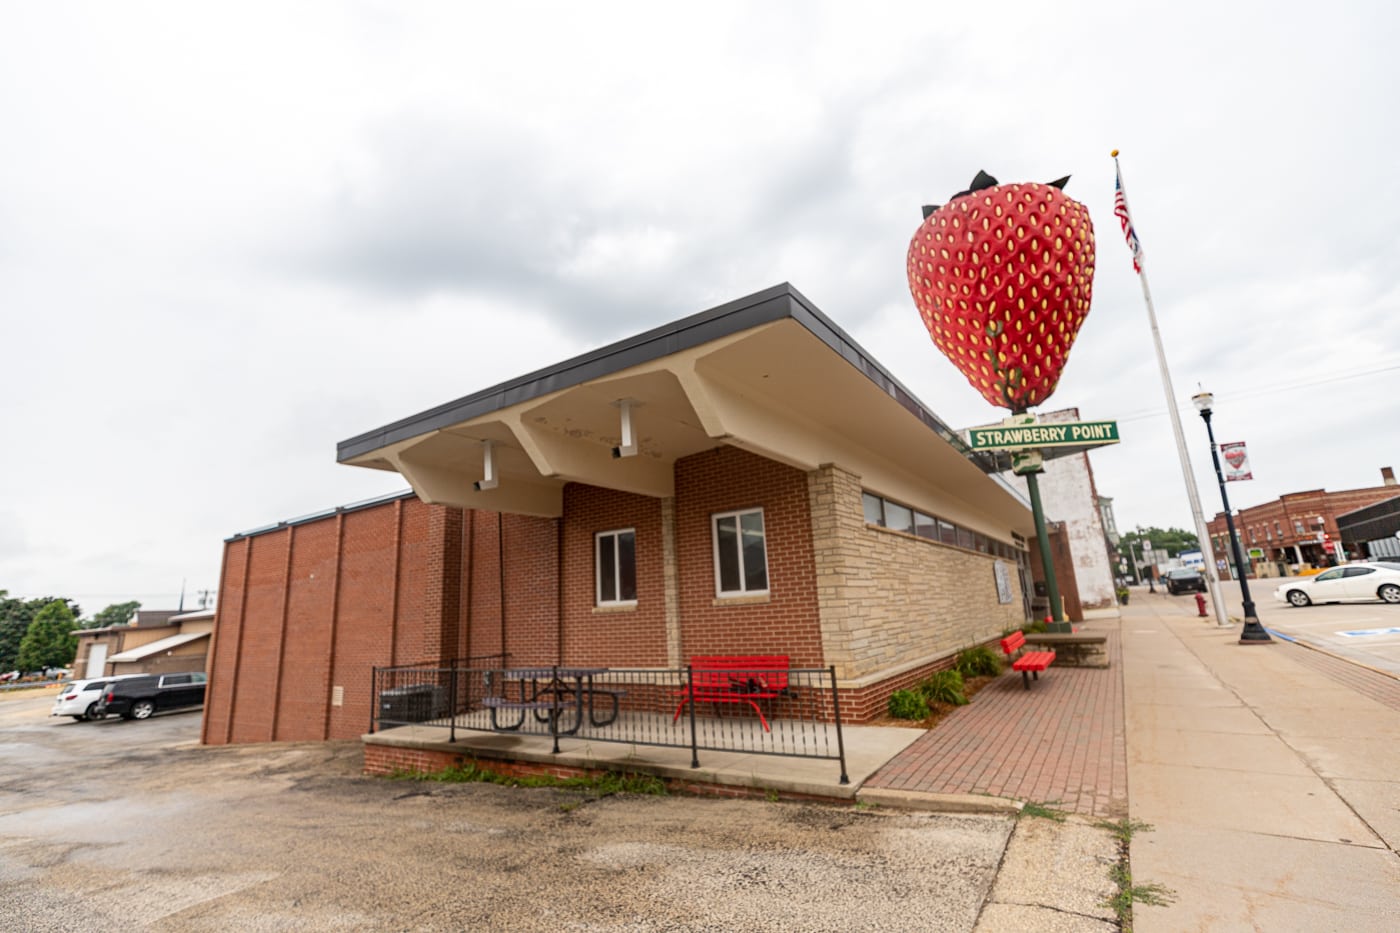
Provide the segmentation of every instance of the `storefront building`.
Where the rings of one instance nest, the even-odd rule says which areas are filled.
[[[1321,489],[1284,494],[1273,501],[1239,510],[1235,517],[1235,524],[1251,575],[1266,577],[1282,576],[1313,568],[1332,566],[1343,560],[1365,556],[1349,535],[1344,543],[1339,517],[1363,508],[1400,495],[1391,468],[1383,468],[1381,486],[1331,492]],[[1215,552],[1220,560],[1225,560],[1231,553],[1224,513],[1217,513],[1208,526]],[[1238,577],[1232,565],[1230,575]]]

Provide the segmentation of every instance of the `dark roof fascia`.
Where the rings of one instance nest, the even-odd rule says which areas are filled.
[[[1344,519],[1350,524],[1355,524],[1400,513],[1400,491],[1396,495],[1344,513],[1340,513],[1335,516],[1337,522],[1340,527]]]
[[[788,318],[796,321],[869,379],[925,425],[973,461],[985,473],[999,469],[994,458],[970,451],[958,433],[947,426],[859,345],[790,284],[784,283],[681,319],[546,368],[516,378],[338,443],[337,462],[344,462],[401,441],[468,420],[767,324]]]
[[[345,505],[326,509],[315,513],[273,523],[237,533],[223,540],[226,544],[243,539],[270,533],[294,526],[365,509],[402,499],[416,498],[416,493],[409,489]]]

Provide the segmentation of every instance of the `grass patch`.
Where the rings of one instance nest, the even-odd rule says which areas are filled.
[[[1114,911],[1125,933],[1131,933],[1132,908],[1134,904],[1142,904],[1152,906],[1168,906],[1175,901],[1175,892],[1163,885],[1154,883],[1134,884],[1130,871],[1125,862],[1120,862],[1110,870],[1110,877],[1118,888],[1117,892],[1104,902],[1104,906]]]
[[[1115,821],[1101,821],[1093,825],[1109,832],[1123,845],[1128,845],[1136,833],[1152,831],[1151,824],[1127,818]]]
[[[1064,822],[1067,815],[1064,811],[1056,809],[1050,805],[1059,801],[1052,801],[1048,803],[1041,803],[1027,800],[1020,811],[1020,815],[1051,820],[1055,822]]]
[[[1145,822],[1125,818],[1115,821],[1100,821],[1094,825],[1114,835],[1119,845],[1119,859],[1110,870],[1109,875],[1117,891],[1103,902],[1104,906],[1113,911],[1125,933],[1131,933],[1133,905],[1168,906],[1175,901],[1175,892],[1163,885],[1154,883],[1134,884],[1129,863],[1129,843],[1136,834],[1151,831],[1153,827]]]
[[[596,797],[604,797],[622,793],[644,795],[664,795],[668,793],[665,783],[655,776],[611,771],[561,778],[551,775],[537,775],[517,776],[501,774],[482,767],[473,760],[460,765],[433,772],[409,771],[394,771],[388,778],[395,780],[413,780],[446,783],[485,783],[526,788],[545,787],[582,791]]]

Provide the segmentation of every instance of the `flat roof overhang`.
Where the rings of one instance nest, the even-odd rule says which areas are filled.
[[[739,447],[806,471],[831,463],[858,474],[870,490],[1002,537],[1008,527],[1028,536],[1035,532],[1027,501],[995,472],[1007,469],[1006,457],[971,451],[966,443],[798,291],[784,283],[428,410],[339,443],[336,457],[340,463],[399,472],[424,501],[467,508],[555,517],[562,513],[562,486],[575,482],[658,497],[673,496],[676,460],[722,445]],[[629,402],[637,454],[618,458],[612,449],[621,446],[623,401]],[[483,490],[487,441],[497,486]]]

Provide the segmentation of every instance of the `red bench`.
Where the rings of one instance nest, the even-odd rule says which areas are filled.
[[[676,694],[682,698],[673,715],[673,723],[678,720],[687,703],[700,702],[737,704],[746,703],[754,709],[765,731],[772,731],[757,701],[763,699],[769,700],[792,696],[793,692],[789,687],[788,671],[790,666],[788,656],[697,656],[691,658],[692,680]]]
[[[1031,676],[1038,680],[1038,673],[1045,670],[1054,662],[1056,655],[1053,650],[1039,651],[1025,651],[1026,640],[1023,632],[1019,630],[1000,640],[1001,650],[1010,658],[1019,650],[1021,654],[1012,661],[1012,670],[1021,672],[1025,689],[1029,689]]]

